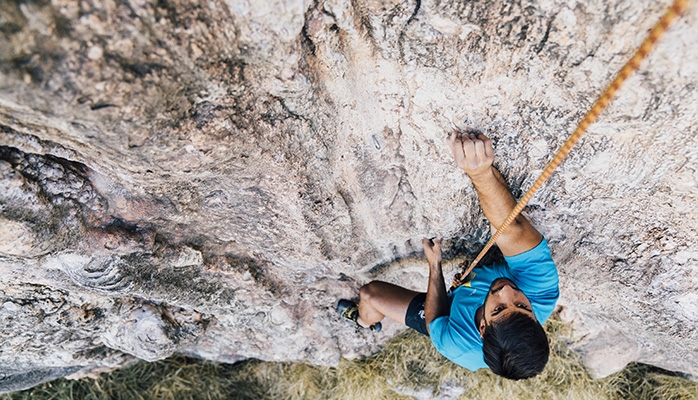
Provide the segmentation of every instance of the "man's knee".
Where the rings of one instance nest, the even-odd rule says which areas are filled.
[[[379,288],[381,281],[373,281],[363,286],[359,289],[360,301],[365,301],[370,303],[373,298],[380,293]]]

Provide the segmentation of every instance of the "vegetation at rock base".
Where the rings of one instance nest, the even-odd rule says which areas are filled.
[[[425,398],[495,399],[499,398],[589,400],[610,399],[698,399],[698,384],[680,375],[642,364],[631,364],[622,371],[604,379],[593,380],[585,371],[575,353],[569,349],[565,341],[569,328],[558,320],[552,319],[544,325],[550,338],[552,349],[550,361],[542,374],[529,380],[515,382],[502,379],[487,371],[469,372],[447,361],[436,352],[427,338],[409,330],[390,340],[382,351],[372,356],[354,360],[343,360],[334,368],[316,366],[304,363],[275,363],[252,360],[232,365],[215,363],[177,356],[155,363],[140,362],[132,367],[101,375],[100,379],[58,380],[24,391],[1,396],[2,400],[37,399],[278,399],[400,399]]]

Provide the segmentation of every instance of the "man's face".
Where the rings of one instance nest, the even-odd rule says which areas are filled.
[[[489,325],[506,319],[514,313],[518,312],[526,314],[535,320],[531,305],[528,299],[520,289],[510,280],[506,278],[499,278],[492,282],[484,304],[483,319],[480,328],[481,332],[484,332],[485,324]]]

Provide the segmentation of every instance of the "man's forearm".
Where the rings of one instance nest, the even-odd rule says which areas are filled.
[[[483,212],[495,230],[499,228],[516,205],[515,201],[503,177],[496,168],[492,167],[487,171],[470,177],[477,192]],[[518,215],[497,242],[502,252],[507,256],[518,254],[534,247],[541,241],[542,236],[523,215]]]
[[[425,319],[428,332],[429,330],[429,323],[441,316],[449,315],[448,300],[440,261],[439,263],[430,264],[430,270],[428,286],[425,305]]]
[[[516,204],[507,184],[497,169],[490,167],[490,169],[482,174],[470,177],[477,192],[484,214],[495,229],[499,228]]]

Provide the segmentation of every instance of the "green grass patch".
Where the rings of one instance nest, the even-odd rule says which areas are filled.
[[[552,319],[545,324],[551,343],[551,358],[545,370],[539,376],[523,381],[509,381],[484,370],[472,373],[451,363],[438,354],[426,337],[409,330],[390,340],[382,351],[374,355],[356,360],[342,360],[337,368],[321,367],[304,363],[274,363],[251,360],[232,365],[215,363],[177,356],[155,363],[140,362],[132,367],[101,375],[99,379],[57,380],[31,389],[1,396],[2,400],[37,399],[207,399],[411,399],[418,394],[424,398],[460,393],[460,399],[494,399],[498,398],[533,399],[597,400],[606,399],[698,399],[698,384],[678,374],[641,364],[631,364],[624,370],[607,378],[595,380],[586,373],[576,353],[570,350],[564,339],[569,336],[569,328],[558,320]]]

